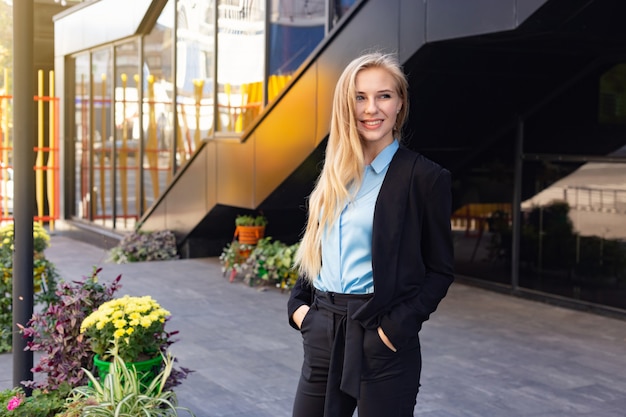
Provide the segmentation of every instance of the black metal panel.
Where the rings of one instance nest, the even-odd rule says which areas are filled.
[[[516,26],[522,23],[540,8],[543,4],[547,3],[547,0],[516,0]]]
[[[597,91],[599,74],[626,58],[626,26],[620,22],[620,16],[626,15],[626,2],[615,0],[591,1],[583,0],[552,0],[533,14],[517,30],[429,44],[416,53],[405,65],[410,77],[412,109],[407,133],[412,147],[430,155],[460,173],[472,160],[489,154],[512,138],[517,114],[534,118],[526,125],[530,133],[541,132],[526,144],[530,148],[541,146],[541,152],[583,153],[606,154],[620,146],[620,135],[597,126]],[[606,140],[593,142],[583,139],[602,133]],[[566,147],[559,138],[568,142]]]

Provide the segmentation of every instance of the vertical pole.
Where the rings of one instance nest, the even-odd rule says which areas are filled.
[[[21,0],[13,3],[13,35],[14,111],[13,115],[14,137],[14,157],[15,189],[20,191],[15,193],[14,208],[14,218],[15,236],[13,266],[13,386],[20,386],[21,381],[32,380],[33,353],[24,350],[27,341],[17,332],[17,324],[26,324],[33,312],[33,226],[35,183],[33,150],[35,145],[35,129],[34,82],[33,21],[34,9],[33,0]]]
[[[511,266],[511,285],[514,292],[518,291],[519,287],[520,246],[521,242],[521,200],[523,152],[524,122],[520,115],[518,122],[514,154],[514,184],[513,193],[512,216],[512,243]]]
[[[215,6],[213,10],[213,40],[214,38],[212,62],[213,60],[213,71],[212,78],[213,83],[212,87],[213,103],[213,112],[212,114],[213,118],[211,139],[215,138],[217,132],[221,130],[219,121],[220,117],[219,111],[218,85],[219,87],[218,78],[219,73],[218,60],[221,58],[219,48],[219,31],[220,27],[218,26],[219,18],[219,7]]]
[[[184,146],[182,143],[182,132],[180,129],[180,124],[178,103],[178,89],[176,80],[178,76],[178,24],[178,7],[174,7],[174,20],[172,23],[172,37],[176,40],[173,44],[172,49],[172,62],[176,64],[172,66],[173,88],[174,92],[172,100],[173,128],[173,135],[174,135],[171,146],[170,168],[168,172],[167,182],[170,183],[173,177],[178,170],[177,156],[178,152],[184,152]],[[165,131],[161,134],[165,135]]]
[[[54,231],[54,225],[56,210],[55,192],[59,192],[56,188],[56,169],[55,150],[56,114],[55,110],[56,102],[55,100],[54,71],[49,71],[49,95],[50,99],[49,104],[49,117],[48,154],[48,158],[46,174],[47,195],[49,214],[49,227],[51,232]]]
[[[326,15],[325,24],[325,34],[328,34],[332,28],[335,15],[335,0],[327,0],[325,3],[325,17]]]
[[[9,165],[8,150],[10,145],[9,138],[9,118],[10,116],[8,110],[9,106],[8,102],[10,93],[8,68],[4,68],[4,80],[5,92],[1,102],[1,109],[2,113],[1,122],[1,129],[3,133],[2,138],[2,158],[1,165],[2,169],[1,173],[3,178],[8,178],[9,173],[8,169]],[[7,193],[3,193],[3,201],[1,202],[2,208],[2,217],[6,218],[9,216],[8,205],[8,197]]]
[[[37,215],[39,219],[39,224],[43,227],[44,205],[44,172],[43,168],[44,162],[44,88],[44,70],[38,70],[37,75],[37,146],[35,166],[36,172],[36,199]]]
[[[273,1],[269,0],[266,0],[265,4],[264,23],[265,42],[264,65],[262,87],[262,104],[260,111],[267,106],[269,99],[269,81],[271,76],[270,71],[270,58],[272,50],[271,37],[271,24],[270,17],[272,13],[272,5]],[[244,130],[247,128],[249,122],[245,122],[247,123],[243,126]]]

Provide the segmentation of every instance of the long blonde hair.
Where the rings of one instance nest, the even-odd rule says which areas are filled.
[[[357,185],[361,183],[364,166],[364,157],[360,138],[357,130],[355,106],[356,88],[356,76],[362,70],[372,68],[382,68],[389,72],[395,80],[396,88],[402,102],[393,130],[394,137],[398,138],[408,115],[408,82],[396,57],[390,54],[370,53],[356,58],[345,68],[338,81],[334,93],[330,132],[326,148],[325,163],[316,185],[309,198],[308,205],[308,220],[303,237],[296,256],[296,261],[300,274],[310,281],[314,280],[320,272],[322,259],[321,246],[323,231],[332,226],[339,216],[341,209],[352,196],[349,189],[358,190]]]

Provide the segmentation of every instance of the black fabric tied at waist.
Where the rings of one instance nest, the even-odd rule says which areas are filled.
[[[332,388],[339,386],[340,390],[356,399],[359,399],[363,351],[364,329],[358,321],[351,319],[352,315],[364,304],[373,297],[373,294],[347,294],[327,292],[315,290],[314,304],[319,308],[324,309],[341,316],[340,320],[335,331],[335,336],[331,353],[331,361],[329,366],[328,387],[328,392],[332,392]]]

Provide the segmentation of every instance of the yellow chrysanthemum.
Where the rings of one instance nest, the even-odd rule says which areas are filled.
[[[170,313],[149,296],[139,297],[133,297],[126,295],[102,304],[98,309],[85,318],[81,324],[81,329],[92,341],[92,345],[98,354],[104,354],[111,347],[110,343],[114,339],[121,343],[119,348],[122,356],[126,350],[130,356],[124,359],[134,360],[138,350],[133,344],[140,340],[142,344],[141,348],[146,352],[155,352],[162,348],[164,333],[164,328],[163,324]]]
[[[121,329],[123,328],[127,325],[127,321],[123,319],[113,320],[114,327],[117,329]]]

